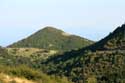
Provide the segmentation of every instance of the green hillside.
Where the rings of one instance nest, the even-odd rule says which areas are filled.
[[[92,45],[82,49],[75,51],[68,52],[60,56],[55,56],[50,58],[45,62],[43,63],[45,70],[44,68],[44,72],[46,72],[51,75],[63,76],[63,75],[68,77],[70,79],[75,83],[125,83],[125,69],[124,71],[125,65],[125,48],[124,37],[125,25],[121,25],[123,26],[117,28],[115,31],[105,38],[98,42]]]
[[[11,52],[13,52],[14,47],[13,49],[9,48],[6,49],[1,47],[0,50],[0,83],[73,83],[67,79],[67,78],[63,76],[64,77],[54,76],[56,75],[51,75],[51,76],[44,73],[39,69],[41,68],[38,68],[39,64],[37,63],[41,63],[39,61],[37,62],[33,61],[37,59],[33,59],[33,58],[28,56],[29,55],[24,53],[25,51],[23,50],[27,50],[29,53],[34,49],[28,49],[24,48],[26,49],[20,48],[22,49],[16,48],[15,48],[17,53],[22,54],[17,51],[22,51],[22,53],[26,54],[24,55],[28,55],[27,56],[17,55],[13,53],[8,53]],[[34,48],[35,50],[33,52],[37,51],[41,51],[42,50],[37,49]],[[41,60],[43,60],[42,57]],[[9,52],[7,51],[9,50]],[[43,49],[42,52],[43,51],[44,51]]]
[[[114,32],[110,33],[107,37],[94,44],[91,46],[89,47],[94,50],[94,49],[99,50],[111,50],[122,49],[120,50],[125,49],[125,24],[121,25],[123,26],[117,28]]]
[[[46,63],[45,67],[47,67],[44,71],[51,75],[63,76],[64,75],[68,77],[70,79],[75,83],[124,83],[125,81],[125,69],[124,71],[125,65],[125,50],[123,51],[119,51],[115,50],[117,51],[101,51],[93,52],[89,51],[80,55],[76,57],[73,57],[69,59],[64,59],[64,58],[61,60],[57,60],[60,58],[56,58],[55,60],[50,61]]]
[[[20,46],[16,45],[18,44],[24,45],[26,40],[27,44],[28,45],[32,45],[30,44],[31,40],[27,42],[27,39],[40,37],[40,38],[37,39],[43,39],[41,38],[40,34],[44,32],[48,33],[53,32],[55,32],[53,34],[57,33],[61,33],[64,32],[59,30],[52,28],[45,28],[36,33],[29,37],[10,46],[12,48],[7,48],[5,49],[1,48],[0,51],[1,56],[0,57],[0,65],[2,65],[1,71],[2,73],[3,71],[5,75],[15,76],[21,78],[19,77],[23,77],[25,78],[30,80],[35,78],[35,82],[39,83],[38,80],[41,83],[41,79],[46,81],[42,82],[49,83],[70,83],[69,79],[70,80],[74,83],[125,83],[125,32],[125,25],[121,25],[123,26],[119,27],[113,32],[103,39],[91,45],[77,48],[80,50],[75,50],[77,49],[73,47],[74,51],[71,47],[67,46],[71,49],[60,49],[60,46],[57,45],[57,47],[53,47],[55,46],[51,44],[50,47],[46,47],[45,49],[40,49],[44,47],[40,47]],[[65,37],[63,33],[64,37],[60,36],[62,37],[57,41],[65,43],[62,38],[64,38],[70,39],[71,35],[65,33]],[[54,37],[54,35],[49,35],[47,34],[42,37],[46,39],[45,40],[49,41],[49,36]],[[71,50],[63,53],[55,53],[59,51],[56,50],[64,50],[62,51]],[[39,43],[35,41],[34,45]],[[29,78],[29,76],[34,77],[30,79]],[[6,70],[5,73],[2,69]],[[8,67],[12,67],[9,70]],[[38,73],[39,77],[36,73]],[[74,43],[71,44],[74,45]],[[46,46],[48,45],[47,43]],[[54,53],[56,54],[51,54]],[[23,73],[26,72],[25,74]]]
[[[6,52],[7,51],[9,55],[19,57],[26,57],[32,59],[32,61],[40,59],[43,60],[45,60],[50,57],[58,53],[58,51],[54,50],[50,50],[35,48],[6,48]]]
[[[38,70],[36,70],[32,68],[28,67],[24,65],[16,66],[17,67],[13,66],[10,66],[0,65],[0,83],[73,83],[69,81],[68,80],[66,77],[61,77],[49,76],[45,74]]]
[[[39,48],[51,50],[57,50],[64,51],[75,50],[80,48],[85,47],[93,43],[93,42],[87,39],[79,37],[80,36],[71,35],[67,33],[64,32],[64,31],[56,29],[57,28],[49,27],[45,27],[44,29],[40,30],[32,35],[24,39],[13,44],[7,47],[16,48],[26,48],[24,47],[28,48],[27,47],[31,48],[29,47],[34,48]]]

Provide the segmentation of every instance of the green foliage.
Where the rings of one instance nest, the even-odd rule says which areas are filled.
[[[21,48],[19,47],[24,47],[28,48],[26,47],[37,48],[47,49],[50,50],[50,49],[53,50],[68,51],[70,50],[77,49],[78,49],[89,45],[93,43],[92,41],[82,38],[78,36],[72,35],[66,35],[68,34],[60,30],[50,27],[47,27],[39,31],[27,38],[20,41],[9,46],[10,47],[14,47],[14,48],[16,47]]]
[[[40,82],[45,83],[72,83],[66,79],[68,78],[62,77],[48,76],[40,71],[38,70],[33,69],[28,67],[24,65],[16,66],[17,67],[11,66],[6,66],[0,65],[0,73],[2,73],[13,76],[24,78],[27,78],[25,79],[36,81],[38,83],[42,83]],[[1,77],[0,79],[2,79]]]
[[[88,78],[86,82],[89,83],[97,83],[97,81],[96,77],[92,76],[88,77]]]
[[[77,51],[73,51],[65,53],[63,55],[51,57],[44,63],[43,64],[46,69],[44,69],[44,71],[51,75],[52,74],[54,74],[60,76],[64,75],[66,76],[74,82],[77,83],[123,83],[125,79],[125,41],[125,25],[122,25],[122,27],[117,28],[115,31],[105,38],[98,42],[92,45]]]
[[[95,51],[98,50],[114,50],[119,49],[123,50],[124,49],[125,51],[125,24],[121,25],[123,26],[117,28],[114,32],[109,34],[108,36],[101,40],[89,47],[89,49],[91,49]]]
[[[124,51],[99,51],[95,52],[91,52],[81,55],[78,56],[71,59],[68,59],[63,62],[61,61],[55,62],[56,60],[51,61],[46,64],[47,67],[48,65],[48,69],[45,70],[50,70],[45,72],[48,72],[50,74],[54,74],[60,76],[64,75],[68,77],[74,81],[76,83],[84,83],[82,82],[89,83],[122,83],[123,80],[124,82],[125,76],[125,69],[124,71],[125,65],[125,56]]]
[[[43,53],[39,52],[38,51],[38,55],[32,54],[32,56],[27,57],[22,53],[23,56],[18,56],[17,51],[17,49],[14,49],[12,53],[14,55],[8,55],[5,50],[1,49],[0,50],[1,54],[0,59],[0,64],[3,64],[5,67],[1,68],[0,69],[4,69],[5,74],[6,73],[12,75],[24,77],[28,79],[38,80],[41,83],[41,78],[43,83],[69,83],[65,77],[67,77],[75,83],[124,83],[125,81],[125,25],[120,26],[122,27],[118,27],[115,31],[105,38],[98,42],[92,45],[91,46],[90,43],[84,41],[79,37],[74,36],[70,35],[62,35],[63,31],[52,29],[54,28],[46,28],[25,39],[14,44],[9,47],[24,47],[29,48],[27,47],[43,48],[47,49],[47,53],[49,49],[63,50],[61,51],[73,50],[64,53],[60,53],[60,55],[57,55],[51,56],[45,60],[39,57]],[[30,53],[30,50],[28,49],[24,51]],[[82,48],[85,44],[85,46],[89,45],[88,47]],[[7,68],[7,71],[5,66],[11,66]],[[49,74],[47,75],[43,74],[42,72]],[[79,48],[83,49],[78,50],[74,50]],[[38,58],[34,60],[31,58],[36,58],[36,57]],[[26,66],[21,65],[25,63]],[[17,53],[17,56],[13,56],[16,55]],[[22,66],[18,66],[18,65],[20,65]],[[0,70],[2,72],[4,71]]]
[[[54,50],[50,50],[35,48],[6,48],[9,55],[12,55],[13,57],[17,57],[15,56],[20,57],[18,56],[23,57],[30,58],[32,61],[39,60],[39,59],[44,60],[51,56],[52,56],[58,53],[58,51]]]
[[[37,81],[35,82],[38,83],[71,83],[67,78],[63,76],[64,77],[60,77],[53,75],[54,76],[49,76],[45,74],[41,71],[38,68],[39,64],[41,67],[40,62],[41,61],[37,61],[35,62],[31,60],[32,59],[24,56],[18,56],[8,55],[7,50],[2,48],[0,48],[0,73],[2,73],[12,76],[24,78],[31,80]],[[3,82],[2,78],[0,78],[0,82]],[[17,49],[15,52],[16,54]],[[27,65],[22,65],[25,64]],[[34,69],[35,68],[37,69]]]

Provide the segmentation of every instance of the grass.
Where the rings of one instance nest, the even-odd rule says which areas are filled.
[[[61,78],[62,77],[49,76],[41,72],[41,71],[30,68],[24,65],[16,66],[17,67],[11,66],[6,66],[0,65],[0,72],[1,76],[0,74],[0,80],[2,83],[6,83],[4,82],[2,82],[2,81],[6,81],[4,80],[3,79],[3,75],[6,76],[7,76],[11,79],[13,79],[10,77],[13,77],[17,79],[17,80],[11,80],[7,82],[8,83],[11,81],[13,83],[15,81],[15,83],[21,83],[16,81],[19,80],[23,80],[30,81],[25,83],[72,83],[66,79],[68,78],[63,77]],[[32,82],[33,81],[35,82]]]
[[[8,54],[15,56],[19,56],[26,57],[33,59],[39,59],[39,58],[43,59],[47,59],[48,57],[53,55],[57,53],[57,51],[55,50],[48,50],[36,48],[7,48]]]

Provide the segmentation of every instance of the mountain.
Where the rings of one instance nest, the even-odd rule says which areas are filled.
[[[98,42],[94,44],[92,44],[94,45],[90,47],[91,49],[96,50],[110,50],[121,49],[125,49],[125,24],[121,25],[123,26],[117,28],[114,32],[111,33],[106,37]]]
[[[43,62],[44,71],[43,69],[43,71],[51,75],[64,76],[68,77],[70,79],[75,83],[125,83],[125,46],[124,40],[125,36],[125,25],[121,25],[123,26],[119,27],[113,32],[103,39],[98,42],[94,44],[76,51],[67,52],[63,54],[60,56],[55,56],[51,57],[45,62]]]
[[[85,47],[93,43],[93,42],[87,39],[79,37],[79,36],[72,35],[64,32],[64,31],[51,27],[45,27],[44,29],[40,30],[34,34],[32,35],[27,38],[17,42],[7,47],[18,48],[23,48],[21,47],[25,48],[23,47],[39,48],[46,49],[57,50],[66,51],[79,49],[83,47]]]
[[[122,26],[118,28],[103,39],[93,44],[88,46],[82,47],[78,50],[72,50],[69,48],[70,51],[65,52],[60,55],[57,54],[48,58],[44,60],[38,57],[41,56],[45,56],[40,54],[43,53],[50,53],[49,49],[56,50],[63,50],[64,52],[64,48],[60,49],[56,41],[56,44],[52,42],[51,43],[50,47],[43,48],[47,49],[48,50],[44,50],[38,49],[43,47],[32,47],[30,45],[38,44],[40,41],[39,42],[36,43],[36,39],[37,41],[42,39],[43,38],[48,41],[52,39],[57,41],[58,40],[58,42],[63,42],[63,44],[68,44],[64,42],[62,38],[67,37],[65,40],[70,38],[72,35],[74,38],[74,35],[64,34],[64,32],[51,27],[47,27],[41,30],[27,38],[18,42],[16,42],[20,44],[18,46],[16,43],[11,46],[9,46],[14,48],[8,48],[9,54],[13,54],[6,57],[3,57],[5,56],[0,57],[0,64],[4,64],[12,67],[8,70],[12,71],[12,75],[18,74],[22,76],[27,76],[27,74],[24,74],[25,71],[20,71],[23,73],[20,73],[16,72],[20,70],[21,69],[14,69],[14,71],[10,70],[11,68],[16,66],[18,68],[18,65],[20,65],[24,64],[32,69],[32,68],[36,70],[42,70],[40,71],[47,74],[47,79],[49,74],[50,78],[52,76],[57,77],[55,78],[58,82],[58,78],[66,77],[74,83],[125,83],[125,45],[124,40],[125,36],[125,25],[123,24]],[[36,77],[37,74],[33,73],[33,77],[34,75],[37,80],[40,77]],[[30,74],[28,69],[28,79],[29,79]],[[49,48],[53,46],[57,45],[57,47],[51,48]],[[71,44],[73,45],[77,43],[76,42]],[[20,67],[24,69],[23,65]],[[62,37],[62,32],[63,34],[64,37]],[[25,44],[27,47],[23,46]],[[43,34],[41,38],[41,34]],[[34,41],[33,43],[30,41]],[[58,33],[58,36],[54,36],[57,35]],[[43,45],[41,44],[42,45],[37,45],[39,46]],[[4,73],[7,74],[8,76],[8,73]],[[45,44],[48,45],[48,44],[49,43]],[[4,69],[2,68],[0,68],[0,69]],[[56,37],[58,38],[53,38]],[[33,54],[35,53],[36,55]],[[26,55],[28,56],[23,56]],[[64,83],[66,82],[61,82]],[[32,75],[32,71],[31,74]]]

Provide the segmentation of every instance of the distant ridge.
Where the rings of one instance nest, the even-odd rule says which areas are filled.
[[[26,47],[31,47],[36,48],[49,49],[58,50],[65,51],[79,49],[87,46],[93,43],[94,42],[87,39],[77,36],[66,33],[64,31],[57,29],[53,27],[48,26],[46,27],[41,30],[40,30],[37,32],[28,37],[27,38],[17,42],[7,47],[19,47],[17,48]]]

